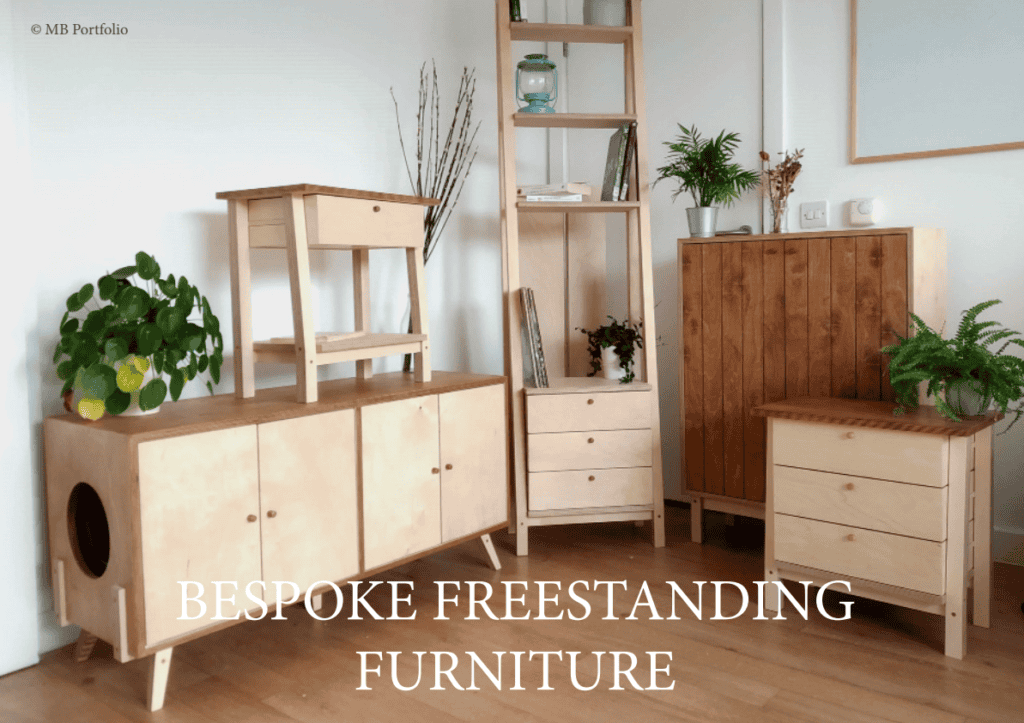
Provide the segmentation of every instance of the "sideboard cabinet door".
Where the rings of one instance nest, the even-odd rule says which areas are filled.
[[[146,633],[147,647],[208,625],[216,612],[214,581],[235,581],[242,588],[235,596],[236,605],[222,604],[220,614],[229,618],[245,608],[244,586],[250,581],[261,579],[257,429],[251,425],[144,442],[138,445],[139,491]],[[206,613],[195,620],[178,620],[182,615],[182,581],[201,582]],[[189,603],[188,615],[196,616],[201,611],[197,603]],[[197,587],[189,585],[189,596],[195,596]],[[222,596],[229,597],[232,589],[226,586]]]
[[[342,410],[258,425],[263,574],[267,592],[265,599],[273,600],[275,580],[295,582],[303,593],[315,582],[340,580],[358,574],[358,524],[356,484],[355,410]]]
[[[364,569],[369,570],[440,544],[440,469],[438,435],[438,396],[432,395],[366,406],[361,409],[362,501],[364,536]]]
[[[508,493],[505,385],[492,385],[473,389],[441,394],[439,398],[441,466],[441,527],[442,543],[476,533],[482,529],[508,521]]]

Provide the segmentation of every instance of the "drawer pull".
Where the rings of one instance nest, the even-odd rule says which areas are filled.
[[[593,405],[594,403],[594,399],[588,399],[587,402],[588,405]]]
[[[270,518],[274,518],[277,516],[277,512],[274,510],[269,510],[267,513],[267,517]]]
[[[592,437],[587,439],[588,443],[589,444],[593,444],[595,441],[596,440]]]
[[[257,521],[257,516],[253,514],[249,514],[247,517],[247,521],[251,523]]]
[[[855,534],[851,533],[846,536],[846,540],[852,542],[856,541],[856,539]]]
[[[381,211],[381,207],[379,205],[375,205],[374,207],[373,205],[373,211],[376,213]]]
[[[449,463],[445,465],[445,470],[451,470],[453,469],[453,465]]]
[[[595,481],[596,479],[597,478],[593,475],[590,475],[588,478],[589,481]]]
[[[852,491],[856,488],[855,487],[854,483],[850,482],[849,482],[844,485],[846,490],[851,491]]]
[[[843,438],[848,439],[854,439],[855,435],[856,434],[852,431],[847,431],[843,436]]]
[[[433,469],[432,467],[431,473],[435,475],[440,473],[440,469],[436,467],[434,467]]]

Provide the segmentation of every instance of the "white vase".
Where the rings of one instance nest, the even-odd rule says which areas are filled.
[[[625,0],[584,0],[583,11],[583,23],[589,25],[622,26],[626,25],[626,7]]]
[[[614,347],[603,347],[601,354],[601,364],[603,376],[608,379],[613,380],[620,380],[626,376],[626,370],[622,368],[619,357]]]

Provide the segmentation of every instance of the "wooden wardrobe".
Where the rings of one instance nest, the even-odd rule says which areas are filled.
[[[680,345],[679,364],[681,458],[686,494],[691,500],[693,541],[701,542],[703,508],[763,519],[765,486],[765,420],[750,415],[750,409],[762,404],[800,395],[892,400],[894,396],[879,348],[894,341],[893,332],[906,336],[911,311],[937,329],[946,321],[946,246],[944,230],[921,228],[873,228],[743,237],[686,238],[678,240]]]

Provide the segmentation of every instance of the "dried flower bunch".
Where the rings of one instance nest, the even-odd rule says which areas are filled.
[[[803,155],[803,149],[796,149],[791,156],[789,151],[785,152],[783,160],[773,167],[769,167],[762,172],[762,185],[771,203],[773,223],[773,233],[780,233],[783,219],[787,206],[788,198],[793,188],[793,184],[802,167],[800,160]],[[771,159],[767,152],[761,151],[760,156],[763,163],[768,163]]]

